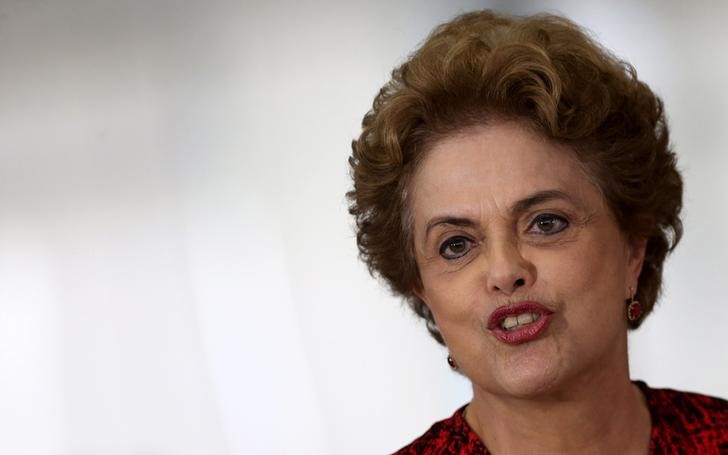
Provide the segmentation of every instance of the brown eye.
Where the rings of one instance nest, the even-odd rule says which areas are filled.
[[[569,223],[566,219],[558,215],[552,214],[540,214],[532,222],[529,229],[529,232],[533,232],[537,234],[546,235],[551,235],[562,231],[568,227]]]
[[[468,238],[461,236],[456,236],[448,239],[440,246],[439,253],[443,258],[450,260],[460,258],[469,252],[473,245],[473,242]]]

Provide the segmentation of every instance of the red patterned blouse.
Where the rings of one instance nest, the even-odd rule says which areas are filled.
[[[651,414],[652,424],[650,444],[650,454],[728,454],[728,401],[694,393],[681,392],[669,389],[651,389],[644,382],[636,381],[645,396]],[[482,455],[490,453],[473,430],[468,425],[463,416],[464,405],[451,417],[436,423],[424,434],[410,444],[396,452],[395,455],[440,455],[473,454]]]

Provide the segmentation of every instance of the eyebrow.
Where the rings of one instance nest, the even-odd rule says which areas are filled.
[[[533,207],[546,202],[559,199],[574,203],[573,202],[572,198],[567,194],[561,191],[555,190],[548,190],[535,193],[514,203],[510,210],[512,216],[517,216]]]
[[[533,207],[546,202],[559,199],[568,201],[573,203],[572,198],[564,192],[557,190],[547,190],[537,192],[517,201],[511,206],[510,211],[511,216],[516,217]],[[476,221],[466,217],[461,217],[446,215],[431,219],[426,226],[425,238],[427,238],[431,230],[437,226],[444,224],[463,227],[472,227],[476,225]]]

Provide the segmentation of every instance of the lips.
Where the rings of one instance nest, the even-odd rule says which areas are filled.
[[[501,341],[507,344],[516,345],[528,342],[539,338],[547,328],[551,321],[552,312],[538,302],[528,301],[514,305],[501,307],[495,310],[488,319],[487,327],[494,336]]]

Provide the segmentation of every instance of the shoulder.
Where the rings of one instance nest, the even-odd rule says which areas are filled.
[[[476,434],[472,431],[463,417],[464,406],[459,409],[449,418],[436,422],[422,435],[406,446],[396,452],[395,455],[440,455],[463,454],[486,454],[487,452]]]
[[[640,382],[636,382],[646,396],[652,419],[652,445],[661,448],[673,448],[700,449],[700,453],[728,453],[728,401],[720,398],[690,392],[686,392],[669,389],[653,389]]]

